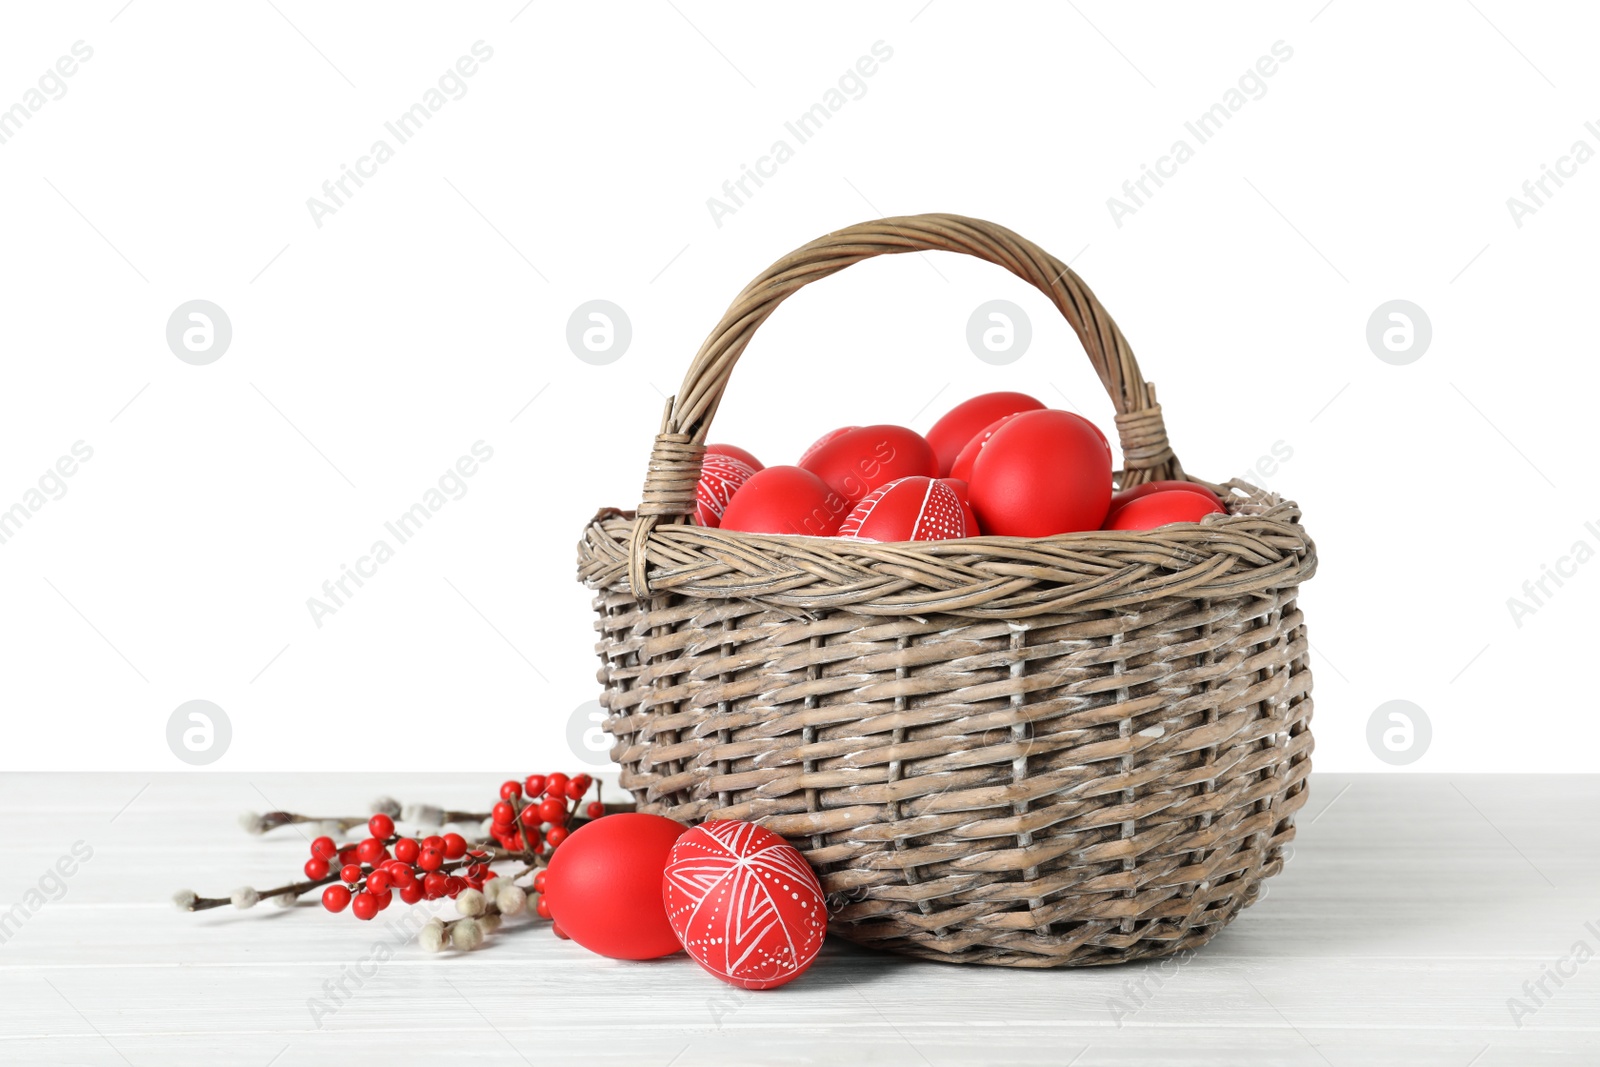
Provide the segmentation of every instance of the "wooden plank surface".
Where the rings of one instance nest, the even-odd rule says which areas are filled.
[[[113,1065],[352,1064],[468,1057],[476,1064],[614,1063],[632,1065],[866,1063],[874,1064],[1439,1064],[1453,1067],[1600,1062],[1600,951],[1600,776],[1317,775],[1292,859],[1261,901],[1188,962],[1075,971],[1023,972],[911,962],[834,943],[807,977],[784,990],[750,994],[718,983],[685,958],[630,964],[596,958],[535,924],[507,926],[474,954],[427,955],[416,946],[399,905],[368,925],[308,907],[182,914],[167,901],[178,887],[219,895],[240,884],[275,885],[300,866],[306,842],[291,829],[253,838],[237,828],[238,812],[282,807],[325,814],[363,813],[370,798],[411,782],[404,799],[483,809],[497,776],[259,775],[12,775],[0,780],[6,863],[0,866],[0,910],[11,909],[77,841],[91,855],[0,943],[0,1063]]]

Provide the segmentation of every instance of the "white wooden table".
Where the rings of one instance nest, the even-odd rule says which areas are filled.
[[[634,965],[606,960],[553,937],[545,924],[507,927],[476,953],[429,956],[408,939],[383,960],[403,904],[364,924],[310,906],[182,914],[168,900],[179,887],[220,896],[238,885],[275,886],[302,863],[306,842],[291,829],[251,838],[236,826],[238,812],[274,808],[357,815],[379,794],[481,809],[497,776],[9,775],[0,780],[0,912],[17,903],[0,948],[0,1064],[261,1065],[469,1062],[475,1065],[906,1064],[1431,1064],[1484,1067],[1539,1062],[1600,1063],[1600,962],[1586,957],[1600,950],[1600,777],[1317,776],[1293,858],[1264,898],[1187,964],[1029,973],[929,964],[832,944],[807,977],[783,990],[750,994],[717,983],[684,957]],[[26,893],[79,840],[94,850],[59,895],[31,912]],[[342,979],[351,993],[318,1019],[309,1003]],[[1532,1010],[1514,1019],[1513,997]]]

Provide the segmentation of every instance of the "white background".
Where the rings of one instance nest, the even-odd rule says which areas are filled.
[[[1366,746],[1367,717],[1384,701],[1407,698],[1427,710],[1435,736],[1413,771],[1591,770],[1597,563],[1586,564],[1518,627],[1505,602],[1582,539],[1600,549],[1592,449],[1594,252],[1600,161],[1585,166],[1518,228],[1505,202],[1600,120],[1595,15],[1580,6],[1464,2],[1194,5],[881,3],[763,6],[680,0],[592,7],[512,0],[444,13],[415,4],[109,2],[8,8],[0,28],[0,108],[15,104],[80,39],[94,56],[0,148],[4,388],[0,390],[0,510],[15,503],[80,439],[94,454],[0,551],[5,768],[182,769],[164,740],[172,709],[197,697],[226,708],[235,736],[216,769],[539,769],[568,765],[567,718],[596,692],[588,593],[573,580],[575,542],[596,507],[635,505],[651,436],[696,347],[742,284],[784,252],[830,229],[881,215],[945,210],[1001,221],[1071,261],[1117,317],[1162,396],[1171,438],[1189,470],[1218,481],[1243,472],[1280,442],[1294,453],[1268,483],[1302,504],[1322,565],[1302,596],[1313,637],[1319,769],[1387,770]],[[1110,424],[1111,411],[1070,332],[1039,295],[995,267],[949,255],[876,260],[798,294],[749,347],[712,435],[782,463],[832,425],[884,420],[925,428],[950,402],[991,388],[1022,389]],[[495,454],[428,526],[319,629],[306,605],[479,439]],[[481,39],[494,57],[320,229],[305,205]],[[1106,204],[1280,40],[1294,56],[1145,206],[1116,226]],[[719,228],[705,204],[881,40],[894,53],[830,122]],[[966,317],[996,297],[1016,301],[1033,317],[1033,346],[1009,367],[984,365],[966,348]],[[1371,311],[1395,297],[1417,302],[1432,318],[1432,347],[1407,367],[1381,363],[1364,340]],[[232,347],[208,367],[179,362],[164,339],[168,315],[195,298],[216,301],[232,319]],[[581,363],[564,342],[568,314],[594,297],[627,309],[633,345],[608,367]]]

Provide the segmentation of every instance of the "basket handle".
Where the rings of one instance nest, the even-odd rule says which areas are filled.
[[[997,224],[949,214],[924,214],[859,223],[813,240],[773,264],[740,293],[696,354],[677,395],[669,401],[653,450],[631,545],[630,580],[636,595],[647,594],[645,549],[649,531],[662,519],[679,521],[692,513],[707,434],[735,364],[759,326],[796,290],[860,261],[879,255],[927,251],[958,251],[1002,266],[1045,293],[1072,327],[1116,408],[1116,427],[1124,456],[1123,486],[1184,476],[1168,441],[1153,385],[1146,382],[1121,331],[1087,286],[1067,266],[1026,239]]]

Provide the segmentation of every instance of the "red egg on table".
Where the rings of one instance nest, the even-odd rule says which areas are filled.
[[[821,444],[804,462],[803,467],[819,476],[838,494],[854,505],[876,488],[898,478],[916,476],[937,477],[937,461],[930,446],[920,435],[904,427],[892,425],[872,425],[848,430]]]
[[[1068,412],[1046,409],[1015,414],[993,433],[973,461],[969,479],[971,504],[985,533],[1006,536],[1041,537],[1067,532],[1099,529],[1108,509],[1112,488],[1110,454],[1096,428],[1082,417]]]
[[[653,814],[625,812],[587,822],[564,840],[553,852],[547,868],[544,894],[553,920],[569,938],[593,952],[613,958],[636,960],[651,959],[677,952],[681,946],[662,901],[661,878],[673,846],[686,829],[681,823]]]
[[[1174,523],[1186,523],[1199,522],[1205,515],[1225,513],[1225,509],[1214,496],[1209,499],[1198,494],[1180,490],[1166,490],[1155,492],[1129,501],[1105,521],[1105,530],[1132,531],[1149,530]]]
[[[674,843],[657,887],[673,930],[689,955],[714,976],[739,987],[755,990],[779,987],[802,975],[819,954],[826,936],[827,910],[820,882],[801,853],[775,833],[749,822],[712,819],[684,834]]]
[[[1220,500],[1213,492],[1202,485],[1187,480],[1158,480],[1123,489],[1113,494],[1105,522],[1107,528],[1119,509],[1129,502],[1158,492],[1169,491],[1190,492],[1219,504]]]
[[[733,457],[745,463],[754,471],[762,470],[764,466],[755,456],[746,450],[737,446],[726,444],[708,444],[706,448],[706,454],[719,454]]]
[[[841,435],[859,428],[855,426],[847,426],[835,429],[823,435],[811,444],[801,455],[795,464],[803,467],[815,454],[819,449]]]
[[[940,477],[953,474],[952,466],[960,452],[975,435],[999,419],[1022,411],[1043,409],[1045,405],[1029,395],[1018,392],[993,392],[976,396],[957,405],[938,420],[925,436],[936,457]]]
[[[756,470],[741,460],[728,454],[708,452],[703,458],[701,474],[696,487],[695,521],[701,526],[718,527],[724,510],[736,491],[755,475]]]
[[[721,529],[747,532],[826,537],[834,534],[852,506],[816,474],[795,466],[773,466],[754,473],[735,493],[722,512],[720,523]]]
[[[971,437],[953,462],[948,472],[949,477],[964,481],[970,479],[972,464],[984,445],[998,429],[1014,416],[1008,415],[999,418]]]
[[[921,476],[900,479],[879,487],[858,503],[839,528],[838,537],[877,542],[942,540],[977,536],[979,531],[976,519],[962,497],[944,481]]]

